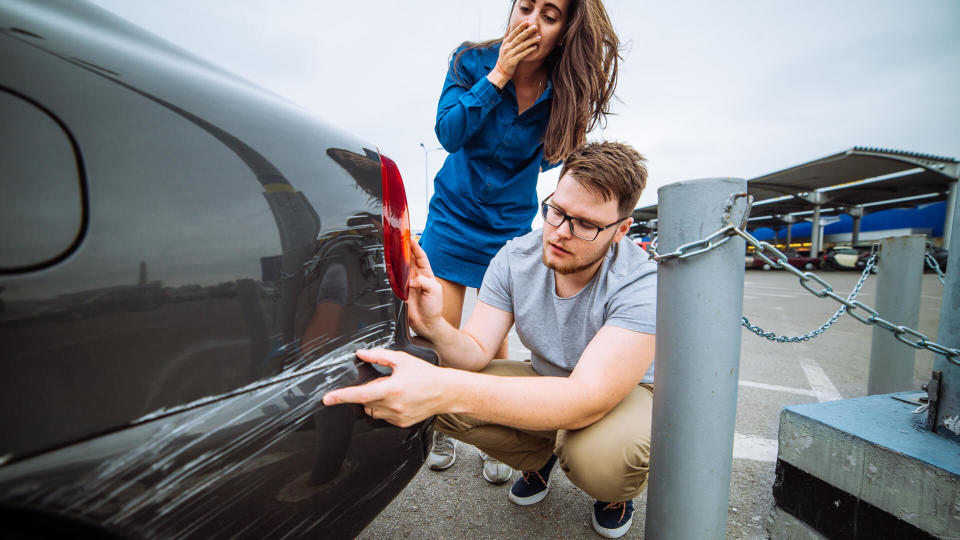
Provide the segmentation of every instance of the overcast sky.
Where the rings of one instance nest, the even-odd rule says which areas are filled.
[[[717,176],[755,177],[860,145],[960,157],[960,0],[781,1],[759,0],[733,2],[606,0],[605,4],[624,47],[615,112],[605,130],[592,133],[588,138],[619,140],[633,145],[649,158],[650,181],[639,206],[656,203],[656,188],[675,181]],[[425,172],[431,183],[444,158],[433,130],[437,103],[451,50],[462,41],[495,38],[504,32],[509,0],[367,0],[363,1],[283,0],[94,0],[97,4],[312,111],[373,143],[398,163],[406,185],[413,228],[421,228],[425,218]],[[541,176],[538,192],[547,195],[556,183],[556,170]]]

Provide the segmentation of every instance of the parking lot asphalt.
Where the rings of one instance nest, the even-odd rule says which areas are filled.
[[[765,525],[771,507],[780,410],[786,405],[866,396],[872,328],[845,315],[820,337],[800,344],[782,344],[765,340],[742,328],[740,374],[734,454],[728,513],[727,537],[741,539],[766,538]],[[491,485],[480,477],[481,461],[475,448],[460,444],[454,466],[440,473],[424,467],[411,483],[358,537],[364,539],[399,538],[421,539],[568,538],[599,538],[591,527],[591,499],[568,481],[561,470],[554,471],[550,493],[542,503],[527,507],[516,506],[506,499],[510,484]],[[799,286],[797,278],[784,271],[747,270],[745,281],[744,314],[752,323],[779,334],[796,336],[817,328],[840,307],[833,300],[817,298]],[[932,273],[923,275],[919,330],[934,339],[939,320],[943,287]],[[817,272],[839,292],[847,295],[856,283],[859,272]],[[934,356],[929,351],[916,352],[914,389],[929,380]],[[646,492],[635,501],[634,525],[624,538],[643,538]],[[876,277],[870,277],[858,299],[874,307]],[[530,356],[512,331],[510,338],[511,356],[519,360]],[[476,298],[469,293],[465,312],[471,310]],[[696,509],[678,507],[676,512],[690,512]]]

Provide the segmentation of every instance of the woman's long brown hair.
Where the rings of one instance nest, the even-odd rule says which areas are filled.
[[[605,122],[617,83],[620,43],[601,0],[571,0],[571,7],[561,41],[547,60],[546,65],[554,86],[554,94],[547,128],[544,139],[544,157],[551,162],[559,162],[568,154],[585,143],[586,133]],[[466,49],[487,48],[503,41],[499,38],[478,43],[464,42],[454,59],[454,76],[459,80],[459,61]],[[512,0],[511,15],[517,0]]]

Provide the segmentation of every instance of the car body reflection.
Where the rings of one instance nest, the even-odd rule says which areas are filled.
[[[381,374],[356,360],[355,350],[373,346],[401,348],[436,363],[433,351],[410,343],[402,304],[393,294],[384,268],[379,155],[370,144],[325,125],[296,107],[206,63],[85,2],[0,0],[0,115],[9,107],[34,108],[52,119],[69,145],[38,145],[12,155],[0,148],[0,163],[21,163],[27,179],[1,175],[3,193],[15,193],[19,182],[63,181],[80,183],[75,196],[46,200],[41,189],[23,196],[37,219],[8,227],[5,238],[51,233],[80,236],[35,241],[44,254],[32,256],[29,243],[16,243],[30,267],[12,263],[0,269],[0,428],[0,531],[13,535],[108,533],[134,537],[347,537],[357,534],[418,470],[429,445],[429,422],[403,429],[366,418],[358,407],[323,408],[319,398],[330,389],[368,380]],[[58,215],[58,205],[83,208],[81,225],[46,229],[42,224]],[[66,154],[54,171],[30,167],[54,150]],[[8,122],[0,134],[12,139],[24,126]]]

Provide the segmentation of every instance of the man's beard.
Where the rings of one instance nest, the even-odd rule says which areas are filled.
[[[543,264],[557,273],[562,275],[573,274],[580,272],[588,268],[604,258],[608,252],[613,242],[613,237],[607,243],[604,249],[600,250],[597,256],[588,262],[581,264],[574,262],[567,264],[560,264],[548,262],[545,248],[542,254],[542,260]]]

